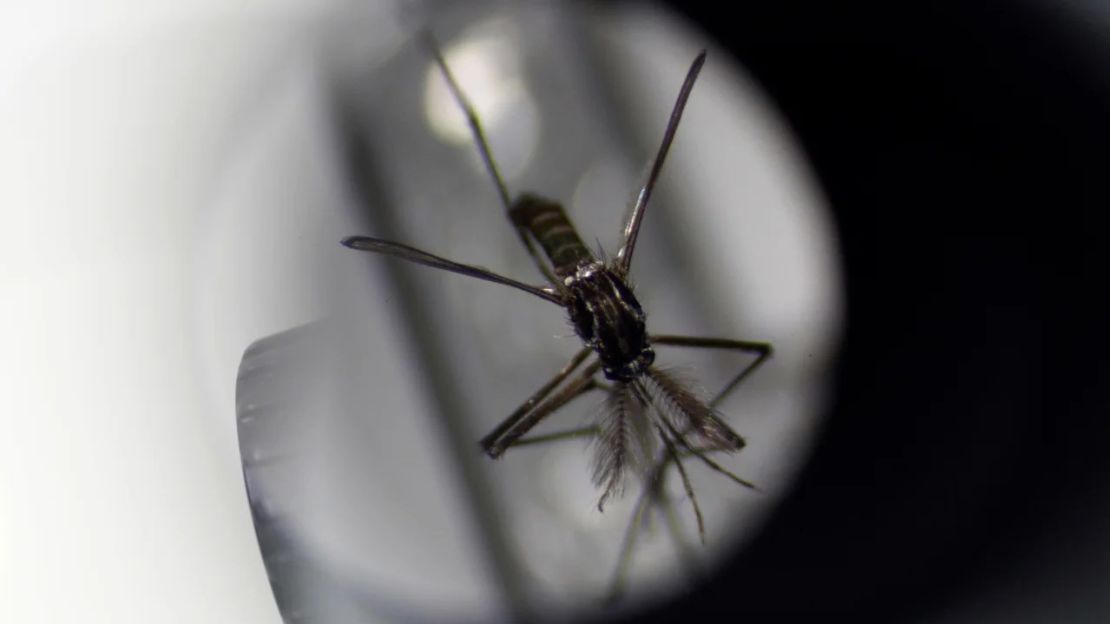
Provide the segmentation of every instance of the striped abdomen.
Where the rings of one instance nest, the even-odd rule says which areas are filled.
[[[572,275],[581,264],[595,262],[594,257],[579,237],[561,205],[534,195],[524,194],[517,199],[510,211],[510,216],[515,224],[525,229],[539,244],[550,261],[555,274],[560,277]]]

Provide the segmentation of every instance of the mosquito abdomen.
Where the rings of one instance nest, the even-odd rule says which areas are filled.
[[[572,275],[581,264],[595,262],[594,256],[583,243],[561,205],[557,203],[532,194],[523,194],[516,201],[510,210],[510,216],[515,224],[525,229],[538,242],[550,261],[555,274],[560,277]]]

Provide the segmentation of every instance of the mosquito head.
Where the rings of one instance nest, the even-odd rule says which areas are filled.
[[[602,370],[606,378],[612,381],[630,381],[645,373],[654,362],[655,356],[653,349],[649,345],[645,344],[639,354],[632,359],[618,362],[614,365],[603,364]]]

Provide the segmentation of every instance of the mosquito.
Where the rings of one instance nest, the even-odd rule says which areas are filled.
[[[509,286],[563,307],[583,346],[569,362],[481,440],[480,447],[491,458],[499,458],[511,447],[574,437],[594,437],[593,480],[601,492],[597,505],[600,512],[609,498],[622,495],[630,472],[638,475],[645,485],[622,549],[622,568],[632,548],[635,526],[651,496],[660,497],[666,469],[676,465],[696,518],[699,536],[704,544],[705,524],[682,459],[693,457],[744,487],[755,489],[755,485],[723,467],[707,455],[719,452],[734,453],[745,447],[745,440],[728,425],[714,408],[773,354],[771,344],[766,342],[648,333],[644,313],[629,282],[631,264],[642,220],[695,82],[705,62],[707,51],[701,50],[687,71],[647,178],[624,225],[621,246],[612,260],[599,260],[583,242],[561,204],[528,192],[513,199],[497,166],[478,115],[457,82],[434,39],[426,32],[423,39],[459,108],[466,116],[476,147],[510,221],[546,283],[536,287],[476,266],[460,263],[399,243],[366,236],[350,236],[341,241],[348,248],[392,256],[430,267]],[[710,401],[702,400],[674,375],[655,366],[655,345],[738,351],[755,355]],[[597,425],[559,433],[526,437],[534,427],[576,398],[594,390],[607,392],[606,407]]]

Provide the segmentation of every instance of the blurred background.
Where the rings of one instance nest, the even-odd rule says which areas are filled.
[[[429,622],[551,617],[643,620],[742,614],[757,622],[837,616],[888,621],[1104,621],[1107,614],[1106,393],[1104,255],[1095,221],[1106,205],[1106,9],[1101,3],[822,3],[785,1],[728,7],[662,3],[179,3],[171,7],[35,5],[5,7],[0,43],[0,253],[4,318],[0,354],[0,607],[12,621]],[[496,463],[478,456],[476,442],[575,353],[579,343],[557,308],[516,291],[340,248],[344,235],[376,235],[537,283],[454,106],[413,32],[430,26],[486,125],[511,190],[537,192],[564,203],[587,243],[615,252],[620,225],[649,164],[687,67],[700,48],[710,52],[646,219],[632,274],[653,331],[772,341],[777,355],[721,408],[750,445],[725,465],[761,485],[755,494],[691,464],[708,531],[702,548],[680,485],[670,484],[681,528],[676,541],[658,517],[636,543],[624,601],[602,608],[635,494],[598,511],[583,441],[516,449]],[[660,349],[660,360],[713,392],[745,358]],[[587,396],[543,425],[550,432],[590,423],[601,399]]]

